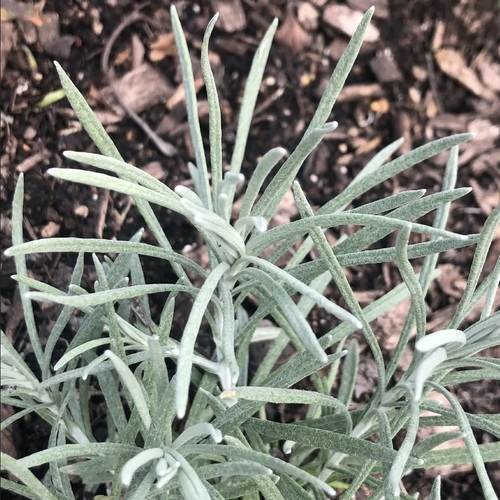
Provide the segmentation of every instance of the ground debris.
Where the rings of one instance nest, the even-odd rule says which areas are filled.
[[[475,132],[476,138],[460,146],[457,187],[472,186],[473,192],[453,203],[446,229],[463,234],[477,234],[498,198],[500,173],[499,111],[500,73],[496,11],[478,2],[462,1],[446,10],[431,0],[400,1],[376,0],[304,0],[273,2],[261,0],[197,2],[186,0],[179,10],[193,60],[202,135],[207,148],[209,140],[206,92],[200,79],[199,53],[207,20],[218,9],[221,16],[211,37],[210,54],[222,110],[222,145],[224,169],[231,161],[242,100],[251,62],[263,34],[275,16],[283,28],[289,13],[299,35],[292,45],[290,31],[272,45],[246,147],[242,170],[247,180],[264,152],[279,145],[292,152],[314,113],[332,73],[364,11],[374,3],[374,21],[347,82],[328,119],[340,124],[305,161],[297,176],[314,211],[339,194],[381,148],[404,135],[405,146],[393,156],[452,133]],[[171,44],[170,17],[166,6],[144,4],[134,21],[122,26],[122,20],[137,11],[138,4],[125,0],[62,2],[48,0],[37,15],[58,13],[61,33],[76,36],[64,68],[103,121],[124,159],[174,188],[178,183],[192,187],[186,163],[195,159],[189,135],[178,59]],[[46,93],[60,88],[48,48],[40,43],[38,28],[29,20],[2,21],[2,37],[13,35],[10,51],[2,38],[3,92],[0,141],[2,149],[0,200],[2,215],[2,245],[10,245],[11,200],[19,170],[24,170],[25,186],[23,231],[26,240],[41,238],[42,232],[59,230],[59,236],[129,239],[144,223],[131,197],[74,183],[56,181],[45,173],[46,162],[53,166],[76,167],[61,156],[63,149],[97,152],[64,99],[41,110],[34,106]],[[426,297],[429,333],[445,327],[454,314],[472,263],[473,247],[442,253],[439,263],[444,272],[440,282],[434,280]],[[146,59],[158,78],[144,72],[139,86],[127,85],[132,101],[148,100],[165,82],[169,89],[152,103],[142,105],[141,118],[175,146],[174,155],[167,157],[154,147],[151,138],[127,118],[115,99],[101,96],[115,69],[119,77],[142,65]],[[444,152],[380,184],[353,201],[353,208],[407,189],[426,188],[429,194],[438,191],[450,152]],[[402,281],[395,263],[345,268],[355,296],[366,306]],[[208,267],[204,243],[190,224],[167,209],[152,205],[174,248]],[[14,317],[16,308],[13,259],[5,259],[1,266],[2,306],[0,327],[19,338],[24,335],[22,319]],[[386,359],[391,355],[409,308],[408,302],[372,325]],[[363,361],[356,391],[357,405],[373,396],[377,373],[361,335],[357,336]],[[457,480],[443,481],[443,498],[482,498],[476,475],[473,470]],[[49,256],[40,254],[29,265],[36,266],[37,278],[54,286],[56,269],[64,262],[70,272],[76,255],[60,254],[58,267]],[[169,266],[143,259],[147,283],[171,283],[178,279]],[[427,498],[429,477],[417,472],[403,479],[405,486]],[[484,276],[493,269],[500,251],[500,230],[486,258]],[[331,327],[331,318],[315,308],[313,325],[319,335]],[[293,199],[287,194],[280,219],[285,223],[298,217]],[[175,334],[182,329],[191,304],[179,298]],[[331,228],[325,233],[331,245],[357,228]],[[159,318],[165,298],[151,297],[152,314]],[[491,389],[486,413],[499,413],[498,400]],[[395,378],[408,366],[413,351],[406,349]],[[108,71],[102,72],[103,49],[112,37],[108,61]],[[458,71],[439,64],[438,58],[458,59]],[[159,244],[147,226],[142,241],[155,245]],[[326,290],[329,300],[343,300],[333,285]],[[492,386],[485,383],[476,387],[486,399]],[[482,306],[480,302],[466,321],[479,318]],[[470,395],[467,390],[456,394],[467,406]],[[387,235],[383,243],[394,247],[396,234]],[[40,333],[45,339],[51,325],[41,322]],[[44,449],[43,437],[35,436],[33,446]],[[476,428],[477,437],[485,443],[489,435]],[[86,270],[84,280],[89,288],[94,278]],[[48,152],[47,160],[40,160],[41,143]],[[283,407],[283,419],[293,418],[288,407]],[[250,364],[257,364],[263,352],[250,358]],[[7,4],[28,8],[29,3],[11,2]],[[25,456],[27,439],[18,447]],[[417,271],[422,259],[411,260]],[[284,361],[295,354],[288,347]],[[499,294],[492,307],[500,308]],[[433,212],[424,221],[432,224]],[[287,255],[278,264],[286,265]],[[467,411],[478,411],[472,404]]]
[[[277,41],[284,46],[287,47],[297,54],[301,52],[312,43],[312,38],[310,34],[304,30],[304,29],[293,14],[292,10],[290,8],[282,25],[278,29],[275,36]]]
[[[246,15],[240,0],[211,0],[211,4],[214,11],[219,13],[219,18],[217,26],[228,33],[233,33],[245,29],[246,23]]]
[[[323,15],[323,19],[326,23],[350,37],[353,35],[363,15],[360,11],[354,10],[345,5],[332,4],[327,6],[324,10]],[[364,38],[364,42],[371,43],[378,41],[380,36],[379,31],[372,22],[368,27]]]
[[[160,102],[164,102],[172,96],[173,92],[172,86],[169,84],[162,74],[148,63],[143,63],[141,66],[128,72],[120,78],[114,81],[113,85],[124,101],[131,109],[137,113],[141,112]],[[100,111],[96,112],[99,118],[105,125],[121,121],[127,115],[122,106],[117,102],[112,88],[109,86],[104,88],[100,92],[100,97],[112,111]]]
[[[377,79],[380,83],[385,83],[399,81],[403,78],[401,73],[395,61],[391,50],[387,48],[378,52],[376,56],[370,61],[370,66]]]
[[[389,10],[388,0],[347,0],[347,3],[351,8],[359,10],[363,12],[367,11],[371,6],[375,7],[374,16],[376,18],[387,19],[389,16]]]
[[[316,8],[308,2],[302,2],[298,5],[297,12],[297,18],[300,23],[304,28],[309,31],[315,31],[318,27],[318,22],[319,14]]]
[[[435,53],[435,58],[439,67],[444,73],[458,81],[466,88],[477,96],[482,96],[490,100],[495,99],[494,94],[483,86],[475,72],[469,67],[461,53],[451,48],[440,48]]]

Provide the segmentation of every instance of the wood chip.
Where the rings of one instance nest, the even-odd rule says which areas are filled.
[[[88,206],[79,204],[75,206],[73,210],[75,215],[82,218],[86,219],[89,213],[89,209]]]
[[[428,77],[427,70],[420,66],[416,65],[412,67],[412,74],[414,78],[422,82],[426,80]]]
[[[469,68],[462,54],[455,50],[450,48],[443,48],[435,52],[435,59],[441,71],[457,81],[471,92],[478,96],[487,98],[489,100],[493,97],[490,91],[483,86],[473,70]]]
[[[277,31],[275,37],[278,43],[290,49],[297,54],[302,52],[305,48],[310,46],[312,42],[312,36],[303,29],[301,25],[294,16],[291,10],[288,10],[287,16],[282,24]]]
[[[142,170],[152,176],[156,179],[161,181],[165,179],[166,175],[165,171],[162,166],[161,162],[157,161],[152,161],[143,166],[141,169]]]
[[[44,7],[45,3],[42,1],[32,5],[25,3],[19,2],[16,0],[2,0],[2,4],[0,12],[2,24],[8,21],[17,19],[28,21],[39,28],[43,24],[43,20],[41,17],[41,12]]]
[[[495,63],[488,59],[486,59],[479,64],[478,68],[481,79],[484,85],[490,89],[495,92],[500,93],[500,64]]]
[[[60,225],[52,221],[51,221],[41,229],[41,236],[44,238],[48,238],[56,236],[59,232],[60,228]]]
[[[173,93],[173,89],[160,72],[147,63],[143,63],[141,66],[127,73],[121,78],[115,81],[115,88],[128,106],[137,113],[139,113],[158,103],[166,101]],[[121,121],[125,115],[125,111],[116,101],[111,87],[105,87],[100,94],[102,98],[112,110],[112,114],[95,112],[100,119],[106,120],[105,125]]]
[[[77,41],[77,37],[73,35],[60,35],[60,26],[59,15],[56,13],[44,13],[42,16],[43,24],[37,28],[37,35],[38,41],[46,53],[52,57],[59,59],[68,59],[71,54],[71,48]]]
[[[382,140],[382,136],[377,136],[370,140],[363,140],[362,143],[357,146],[353,155],[358,156],[369,153],[377,149],[381,144]]]
[[[467,126],[471,119],[471,115],[463,114],[457,115],[449,113],[441,113],[434,118],[430,123],[431,127],[440,130],[445,131],[449,131],[454,133],[458,133],[463,132],[467,129]]]
[[[165,33],[159,35],[157,39],[151,44],[149,55],[150,60],[154,62],[162,60],[168,56],[175,55],[176,53],[175,39],[173,33]]]
[[[131,35],[132,57],[132,69],[136,69],[141,66],[144,61],[145,49],[144,45],[139,37],[135,33]]]
[[[249,49],[249,44],[244,41],[238,40],[233,37],[229,38],[220,37],[216,37],[214,40],[214,45],[218,50],[232,55],[240,57],[245,55]]]
[[[356,380],[354,392],[355,398],[358,400],[363,397],[367,398],[373,394],[374,387],[376,387],[378,380],[378,374],[376,365],[374,360],[370,357],[361,355],[360,359],[358,373]]]
[[[376,98],[382,96],[384,93],[384,91],[380,84],[355,84],[351,85],[348,85],[343,88],[336,102],[347,102],[359,100],[367,98]]]
[[[1,431],[0,437],[0,448],[1,452],[6,454],[14,458],[18,458],[18,453],[17,448],[15,444],[15,436],[18,435],[19,430],[18,427],[18,421]],[[0,421],[2,422],[13,415],[15,414],[14,410],[12,406],[1,403],[0,406]]]
[[[398,149],[398,154],[403,154],[407,153],[412,150],[412,141],[411,120],[409,114],[405,112],[401,112],[394,115],[394,123],[395,133],[396,137],[403,137],[404,141],[399,150]]]
[[[27,127],[23,134],[23,138],[28,141],[35,139],[38,133],[38,130],[34,127],[30,125],[30,126]]]
[[[425,103],[425,112],[427,117],[429,118],[433,118],[438,114],[439,110],[435,99],[434,98],[434,94],[430,90],[426,93],[424,105]]]
[[[431,45],[432,50],[434,53],[438,51],[442,46],[444,37],[445,29],[445,25],[443,21],[439,20],[436,23],[436,25],[432,41],[432,47]]]
[[[492,191],[488,189],[482,188],[478,182],[474,178],[470,178],[469,182],[473,190],[473,194],[476,201],[481,209],[485,215],[489,215],[493,209],[500,205],[500,191],[497,189]]]
[[[124,49],[117,53],[113,60],[113,63],[115,67],[123,66],[126,62],[128,62],[131,57],[132,53],[132,47],[128,46],[124,48]]]
[[[389,15],[388,4],[388,0],[347,0],[347,4],[352,8],[365,12],[373,6],[375,7],[374,18],[388,19]]]
[[[181,103],[185,101],[185,94],[184,85],[181,83],[167,101],[166,104],[167,110],[171,110]],[[195,92],[198,92],[204,86],[204,82],[203,78],[196,78],[194,81]]]
[[[308,2],[301,2],[297,9],[297,18],[301,25],[308,31],[315,31],[318,27],[318,20],[319,14],[317,10]]]
[[[347,47],[348,43],[346,39],[340,38],[335,38],[326,48],[324,52],[334,61],[338,61],[344,52]]]
[[[475,175],[479,175],[487,171],[489,171],[493,177],[493,178],[500,179],[500,149],[494,149],[496,150],[490,151],[486,154],[482,154],[471,163],[471,168]]]
[[[2,80],[8,56],[13,47],[16,47],[17,43],[17,33],[14,27],[12,22],[2,22],[2,28],[0,33],[1,39],[0,50],[1,48],[0,63],[0,80]]]
[[[478,118],[470,121],[467,128],[469,132],[475,134],[474,141],[490,140],[494,141],[500,137],[500,126],[494,124],[488,119],[482,118]]]
[[[358,302],[363,305],[370,304],[384,294],[383,291],[379,290],[367,290],[365,291],[355,291],[354,294]]]
[[[444,329],[454,315],[456,310],[456,304],[451,305],[434,312],[433,316],[427,322],[427,332],[433,332],[442,329]]]
[[[465,289],[467,282],[466,278],[460,272],[460,267],[450,264],[443,264],[439,266],[440,274],[436,279],[441,289],[447,297],[452,297],[458,300],[461,298]]]
[[[387,48],[385,50],[378,52],[376,56],[370,62],[370,67],[374,73],[377,79],[381,83],[386,83],[398,81],[401,81],[403,77],[395,61],[391,50]]]
[[[295,203],[295,199],[291,190],[288,190],[283,197],[276,211],[269,224],[270,227],[274,227],[279,226],[290,223],[298,214],[297,207]]]
[[[406,299],[398,304],[389,311],[380,317],[373,323],[376,330],[377,336],[380,340],[382,348],[387,351],[393,351],[399,339],[400,334],[404,326],[411,304],[411,299]]]
[[[331,26],[347,35],[351,37],[354,33],[361,20],[363,15],[360,11],[354,10],[345,5],[328,5],[325,9],[323,15],[323,20]],[[376,42],[379,38],[379,30],[372,24],[370,24],[367,29],[364,39],[365,42],[370,43]]]
[[[38,25],[38,41],[43,48],[45,49],[56,40],[59,38],[60,32],[60,28],[59,15],[55,12],[48,13],[42,14],[42,19],[43,21],[39,27]]]
[[[219,13],[219,17],[217,26],[228,33],[233,33],[237,31],[242,31],[246,26],[246,18],[244,10],[240,0],[211,0],[211,4],[214,11]]]
[[[34,154],[30,156],[24,160],[16,167],[16,171],[24,173],[30,170],[36,166],[40,163],[48,160],[52,156],[47,150],[43,150]]]

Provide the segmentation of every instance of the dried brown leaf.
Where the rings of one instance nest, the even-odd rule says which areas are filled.
[[[152,43],[150,48],[149,57],[151,61],[158,61],[162,60],[168,56],[175,55],[176,53],[175,39],[173,33],[164,33],[159,35],[157,39]]]
[[[293,14],[289,11],[283,23],[276,33],[276,40],[282,45],[290,49],[297,54],[301,52],[312,43],[312,36],[304,30]]]

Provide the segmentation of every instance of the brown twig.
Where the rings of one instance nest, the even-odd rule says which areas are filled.
[[[98,238],[102,238],[106,220],[109,198],[109,189],[103,189],[101,198],[99,201],[98,211],[99,213],[95,230],[95,234]]]

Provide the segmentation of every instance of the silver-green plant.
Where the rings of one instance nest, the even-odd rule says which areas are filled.
[[[351,499],[363,484],[372,490],[372,498],[415,498],[401,491],[401,478],[412,469],[472,461],[487,499],[497,498],[484,464],[500,458],[500,443],[477,444],[470,426],[480,428],[500,438],[499,415],[467,415],[446,386],[500,376],[499,361],[474,355],[500,343],[500,314],[491,311],[500,278],[500,263],[479,285],[479,279],[500,215],[499,207],[492,212],[481,234],[461,236],[445,229],[450,203],[470,191],[455,187],[459,145],[472,137],[466,133],[439,139],[390,161],[402,142],[396,141],[378,153],[344,191],[314,213],[295,178],[306,157],[337,124],[327,120],[357,55],[374,9],[368,10],[333,73],[317,109],[296,149],[288,156],[279,146],[264,154],[248,181],[238,216],[232,221],[232,206],[238,186],[244,182],[241,169],[256,100],[277,22],[272,23],[257,50],[245,89],[230,167],[223,173],[221,115],[208,55],[209,39],[217,18],[211,19],[202,44],[201,63],[208,98],[210,161],[206,157],[197,111],[197,101],[188,49],[176,11],[172,6],[172,23],[182,70],[195,163],[189,165],[194,191],[179,185],[173,190],[125,161],[61,66],[56,65],[66,96],[101,154],[66,152],[65,156],[109,173],[72,169],[49,169],[50,176],[112,190],[132,196],[158,246],[141,243],[142,230],[129,241],[59,238],[22,243],[23,177],[19,178],[13,202],[13,247],[5,252],[15,260],[27,331],[41,374],[39,379],[2,334],[2,402],[20,410],[1,424],[3,429],[33,411],[53,426],[47,449],[19,459],[2,454],[2,469],[10,471],[10,479],[2,478],[2,487],[30,499],[74,499],[70,476],[79,476],[89,493],[105,484],[110,498],[211,499],[236,498],[309,499],[335,495],[334,487]],[[425,294],[437,273],[436,264],[441,251],[478,245],[466,288],[453,318],[446,329],[426,335]],[[406,191],[350,210],[351,202],[382,182],[446,149],[451,149],[441,192],[424,197],[425,190]],[[404,282],[363,309],[358,303],[342,267],[395,261]],[[188,219],[204,238],[209,259],[208,269],[173,251],[167,236],[149,204],[161,205]],[[63,292],[28,277],[25,255],[46,252],[74,252],[78,254],[69,289]],[[370,323],[409,296],[413,303],[390,361],[386,364]],[[375,359],[379,381],[369,404],[353,411],[351,403],[359,368],[358,342],[349,337],[359,330]],[[107,407],[107,442],[96,442],[90,419],[89,392],[97,381]],[[54,302],[63,306],[45,345],[40,342],[32,308],[33,300]],[[178,277],[175,283],[146,284],[139,256],[150,256],[169,263]],[[266,420],[265,403],[291,403],[308,405],[306,418],[288,425]],[[301,220],[268,229],[268,225],[287,191],[292,187]],[[179,343],[170,337],[176,305],[182,293],[195,299]],[[53,349],[75,311],[80,311],[81,326],[62,357],[54,364]],[[318,340],[306,317],[317,305],[340,320]],[[410,368],[394,386],[390,383],[415,326],[416,350]],[[80,287],[85,253],[92,253],[97,277],[92,294]],[[196,339],[204,321],[216,345],[210,359],[195,351]],[[266,339],[270,345],[255,374],[249,373],[249,345]],[[324,235],[326,229],[350,224],[363,227],[332,247]],[[169,294],[158,322],[151,317],[147,295],[161,292]],[[417,443],[418,428],[456,424],[461,432],[441,432]],[[484,299],[481,319],[467,329],[459,328],[470,310]],[[322,292],[333,282],[348,306],[348,311],[325,297]],[[399,232],[395,248],[367,249],[393,231]],[[298,354],[283,366],[275,368],[282,351],[291,342]],[[466,446],[443,452],[433,448],[460,435]],[[132,299],[142,307],[142,322],[129,319]],[[275,263],[299,241],[300,247],[282,268]],[[49,463],[49,470],[41,482],[30,469]],[[411,231],[430,236],[424,243],[408,244]],[[316,390],[296,390],[292,386],[309,377]],[[428,396],[435,390],[451,402],[448,409]],[[436,210],[433,226],[415,222],[422,216]],[[243,306],[250,294],[259,304],[251,315]],[[392,438],[403,429],[407,432],[401,446],[395,450]],[[422,271],[416,275],[409,260],[423,257]],[[170,378],[164,358],[175,359],[177,370]],[[289,460],[277,459],[271,451],[281,445]],[[441,498],[439,477],[432,488],[432,499]],[[310,262],[303,262],[313,246],[320,257]],[[337,397],[330,395],[342,365]],[[99,261],[96,253],[119,255]],[[419,418],[422,410],[434,412],[435,416]],[[272,317],[274,327],[261,321]],[[278,172],[263,186],[275,167]],[[130,414],[122,406],[125,398]]]

